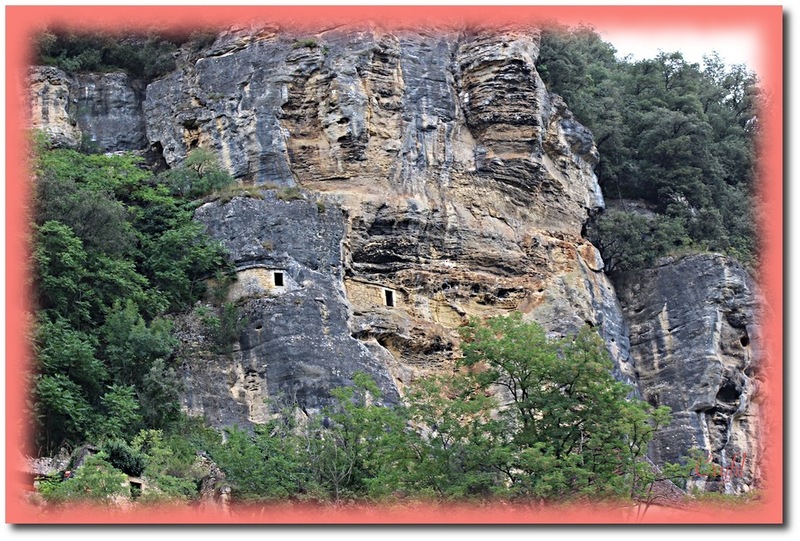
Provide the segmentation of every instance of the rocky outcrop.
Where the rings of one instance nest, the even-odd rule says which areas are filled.
[[[264,199],[235,199],[227,205],[206,205],[196,215],[231,251],[240,276],[239,284],[251,297],[243,304],[252,324],[243,335],[236,378],[258,380],[269,392],[297,393],[308,407],[319,407],[331,385],[345,383],[358,366],[381,378],[387,398],[423,372],[451,367],[458,354],[458,328],[471,317],[520,311],[555,334],[566,334],[587,323],[596,326],[609,342],[621,376],[631,378],[624,325],[619,307],[596,249],[580,235],[585,221],[604,204],[593,170],[598,158],[590,132],[575,120],[560,97],[548,93],[534,67],[538,51],[538,30],[527,28],[504,32],[444,30],[426,32],[341,29],[302,36],[264,28],[226,31],[194,61],[184,58],[177,71],[149,85],[144,106],[148,137],[172,166],[180,163],[194,147],[211,148],[242,182],[268,187],[299,186],[318,195],[320,206],[304,201],[283,202],[268,190]],[[282,272],[286,285],[273,288],[275,271]]]
[[[73,90],[74,99],[76,103],[76,119],[81,132],[90,142],[104,152],[144,150],[148,148],[142,105],[144,90],[142,83],[131,78],[126,73],[107,73],[103,74],[80,74],[75,77],[76,84]]]
[[[605,206],[593,169],[599,158],[591,133],[575,119],[561,98],[548,92],[535,69],[540,37],[537,28],[390,30],[342,27],[302,34],[268,26],[226,29],[205,49],[178,52],[176,70],[142,88],[122,74],[69,75],[50,67],[31,69],[31,123],[45,129],[57,144],[74,146],[93,139],[102,150],[152,149],[167,166],[179,166],[194,148],[210,149],[247,190],[247,196],[205,203],[195,216],[229,251],[238,276],[226,299],[239,307],[245,327],[231,353],[213,354],[202,325],[193,315],[178,319],[186,410],[218,427],[266,422],[276,412],[271,404],[292,403],[308,414],[326,405],[331,388],[350,383],[356,371],[368,372],[379,384],[386,402],[399,401],[404,386],[425,373],[450,369],[459,355],[459,329],[471,316],[484,317],[518,310],[554,335],[565,335],[588,323],[602,334],[615,362],[615,375],[652,403],[672,406],[676,420],[653,443],[654,462],[675,461],[695,445],[707,450],[723,465],[747,453],[748,472],[722,488],[742,491],[757,483],[757,406],[754,402],[758,337],[754,287],[740,267],[720,256],[700,256],[664,262],[655,268],[622,277],[620,298],[605,273],[599,252],[582,235],[587,220]]]
[[[344,220],[340,209],[325,207],[296,194],[290,199],[276,190],[264,190],[258,197],[236,197],[226,204],[208,203],[197,209],[196,219],[205,224],[210,234],[221,241],[231,255],[238,272],[238,282],[230,289],[227,300],[237,304],[245,323],[238,345],[230,355],[196,357],[185,354],[184,371],[186,405],[189,412],[203,415],[213,426],[242,426],[265,422],[283,404],[295,405],[306,414],[317,411],[328,402],[330,389],[351,384],[356,372],[365,372],[379,384],[385,401],[396,403],[399,397],[383,358],[359,340],[351,336],[341,248],[344,231]]]
[[[218,511],[228,512],[230,507],[231,491],[231,487],[228,483],[225,473],[206,455],[203,453],[197,456],[192,467],[203,474],[199,481],[199,497],[198,508],[203,511],[220,512]]]
[[[643,398],[654,405],[667,405],[672,409],[673,423],[660,431],[652,443],[651,454],[656,463],[677,462],[693,448],[699,448],[721,467],[729,468],[735,463],[729,474],[706,480],[698,478],[696,482],[710,484],[709,489],[737,492],[752,489],[759,477],[758,464],[761,455],[758,416],[761,339],[758,324],[760,317],[756,286],[745,270],[733,260],[717,254],[703,254],[676,259],[664,258],[653,269],[625,274],[616,286],[625,314],[629,321],[631,357]]]
[[[101,74],[85,73],[69,75],[54,67],[34,67],[29,70],[30,122],[32,127],[42,129],[55,146],[91,148],[106,152],[146,150],[148,146],[142,109],[144,89],[142,84],[123,73],[105,73]]]
[[[37,67],[29,68],[27,84],[29,95],[29,122],[31,127],[42,130],[54,145],[58,146],[77,147],[81,141],[81,133],[74,114],[74,108],[70,90],[74,84],[74,79],[55,67]]]

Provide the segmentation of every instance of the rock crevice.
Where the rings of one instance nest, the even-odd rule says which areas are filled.
[[[758,294],[745,272],[728,259],[712,254],[665,261],[656,268],[624,276],[616,290],[604,272],[599,252],[581,235],[587,220],[606,206],[594,172],[599,156],[590,131],[578,122],[560,97],[548,92],[535,68],[540,34],[537,28],[402,30],[342,27],[303,34],[266,26],[225,30],[204,50],[179,52],[176,70],[144,87],[121,73],[71,75],[50,67],[30,68],[30,122],[46,131],[57,145],[78,146],[88,138],[104,151],[155,149],[168,167],[180,165],[194,148],[210,149],[240,182],[263,188],[261,195],[204,204],[195,216],[228,250],[239,275],[227,300],[237,303],[248,321],[232,354],[213,355],[188,346],[184,360],[185,408],[216,426],[263,422],[273,413],[264,400],[288,399],[308,412],[325,406],[331,388],[350,383],[356,371],[367,371],[379,384],[387,402],[399,401],[402,388],[427,372],[450,369],[459,354],[458,328],[472,316],[485,317],[519,310],[527,321],[538,321],[552,335],[566,335],[589,323],[604,337],[615,364],[615,375],[652,404],[672,406],[676,421],[657,436],[650,454],[657,463],[676,460],[692,446],[701,446],[722,462],[745,453],[757,464]],[[758,473],[755,466],[725,490],[742,491],[757,484]],[[200,332],[185,320],[188,337]]]

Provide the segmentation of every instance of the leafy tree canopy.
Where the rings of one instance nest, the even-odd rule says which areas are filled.
[[[593,243],[597,240],[609,272],[646,266],[654,257],[676,249],[714,250],[732,255],[746,264],[755,264],[758,250],[755,222],[756,211],[758,114],[761,101],[756,76],[742,65],[726,66],[716,54],[706,56],[702,66],[686,61],[680,53],[660,53],[656,58],[637,61],[616,58],[614,48],[589,27],[568,28],[554,24],[543,30],[537,69],[550,90],[562,95],[579,120],[592,129],[601,159],[596,171],[606,199],[640,199],[651,205],[659,217],[647,222],[636,216],[602,216],[590,226]]]
[[[172,360],[176,342],[165,314],[188,310],[205,293],[205,279],[230,270],[222,246],[207,235],[201,224],[192,221],[194,203],[142,167],[138,158],[130,155],[89,155],[66,149],[49,149],[45,141],[38,143],[32,165],[36,180],[31,208],[34,305],[37,310],[34,342],[37,358],[32,384],[35,437],[41,453],[53,453],[64,445],[75,446],[91,439],[130,438],[141,428],[164,428],[178,421],[178,380]],[[174,175],[214,175],[215,180],[190,194],[197,197],[233,181],[207,152],[185,167],[176,168]]]

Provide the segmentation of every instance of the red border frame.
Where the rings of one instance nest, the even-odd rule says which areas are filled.
[[[157,21],[180,21],[172,26],[222,25],[259,19],[297,26],[375,21],[386,27],[440,24],[464,21],[485,25],[512,22],[555,20],[568,25],[587,23],[599,30],[630,27],[647,28],[692,27],[705,30],[745,29],[755,32],[762,47],[758,72],[772,104],[764,116],[760,171],[766,208],[761,226],[764,243],[761,282],[768,308],[765,317],[767,384],[764,404],[770,424],[763,472],[766,486],[761,502],[732,512],[710,507],[698,511],[650,510],[637,523],[751,523],[774,524],[783,522],[783,46],[783,12],[781,6],[327,6],[164,6],[7,6],[6,11],[6,480],[6,523],[193,523],[422,524],[623,523],[635,521],[614,509],[602,507],[531,510],[498,505],[462,506],[410,506],[386,508],[272,508],[266,513],[243,510],[231,513],[170,508],[116,514],[89,508],[45,515],[22,501],[22,468],[24,387],[21,376],[29,355],[26,344],[26,223],[23,209],[28,186],[25,164],[24,76],[30,34],[49,24],[63,23],[92,29],[145,26]]]

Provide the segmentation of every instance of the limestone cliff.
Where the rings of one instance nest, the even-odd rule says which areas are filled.
[[[257,360],[237,372],[259,378],[269,393],[300,393],[309,408],[318,406],[326,388],[367,365],[376,376],[382,370],[389,398],[419,373],[449,367],[458,353],[458,327],[472,315],[490,315],[518,309],[556,333],[567,333],[588,322],[604,330],[623,372],[627,366],[627,344],[619,308],[595,248],[580,236],[585,220],[604,204],[593,170],[598,158],[590,133],[574,119],[559,96],[549,95],[534,67],[538,51],[538,30],[531,28],[504,32],[339,30],[299,36],[269,28],[226,31],[195,62],[182,62],[179,70],[149,85],[143,106],[149,142],[161,149],[168,164],[179,164],[194,147],[213,148],[228,169],[244,181],[267,187],[299,186],[314,194],[323,213],[307,202],[283,202],[273,189],[263,200],[235,200],[224,206],[209,204],[196,214],[231,251],[242,281],[261,280],[261,293],[243,303],[255,326],[243,335],[241,358]],[[315,235],[337,245],[324,253],[311,249]],[[275,271],[283,274],[284,286],[273,287]],[[285,376],[271,376],[272,366],[282,366]],[[276,348],[273,341],[292,343],[294,347]]]
[[[712,455],[712,461],[727,469],[735,460],[737,473],[707,482],[724,485],[711,488],[737,492],[750,489],[759,479],[758,466],[763,438],[759,437],[759,366],[762,344],[758,323],[760,319],[757,288],[749,276],[735,261],[721,255],[703,254],[675,260],[667,258],[651,269],[628,273],[619,280],[617,289],[630,329],[631,358],[644,399],[654,404],[671,406],[673,422],[656,436],[651,448],[652,458],[659,463],[676,461],[695,446]]]
[[[142,105],[144,94],[144,85],[123,73],[109,73],[99,74],[83,73],[71,75],[53,67],[33,67],[29,73],[28,85],[30,96],[30,117],[33,125],[42,128],[54,144],[65,146],[91,145],[108,152],[144,150],[148,148]]]
[[[471,316],[486,316],[518,310],[554,334],[567,334],[587,323],[599,329],[613,355],[616,376],[635,384],[646,399],[674,407],[679,422],[660,436],[652,452],[656,461],[673,459],[692,442],[729,454],[754,448],[755,411],[750,401],[748,346],[731,344],[732,336],[746,327],[748,340],[754,340],[753,297],[721,293],[746,280],[729,262],[709,257],[693,267],[660,267],[624,285],[625,316],[596,248],[581,235],[586,221],[605,206],[593,169],[599,158],[591,133],[575,119],[560,96],[549,93],[535,69],[540,37],[536,27],[499,30],[432,29],[425,31],[340,28],[301,35],[267,26],[226,30],[205,50],[180,53],[177,70],[145,87],[118,74],[72,76],[50,67],[31,69],[31,119],[61,144],[74,145],[87,135],[105,150],[152,150],[170,166],[179,165],[193,148],[212,149],[241,183],[262,187],[260,195],[206,203],[195,215],[229,250],[239,277],[228,298],[240,305],[249,322],[231,356],[209,355],[189,320],[182,323],[187,345],[183,355],[187,410],[218,426],[263,421],[272,413],[264,399],[293,399],[308,413],[324,404],[328,389],[348,383],[358,369],[370,373],[382,387],[387,401],[397,400],[404,386],[423,373],[450,368],[459,353],[458,328]],[[668,327],[659,327],[661,340],[680,343],[680,350],[647,344],[644,329],[662,324],[664,299],[643,290],[654,287],[670,268],[672,274],[699,272],[695,296],[720,294],[708,305],[707,325],[693,326],[694,311],[669,307]],[[671,333],[678,328],[692,328],[693,341]],[[636,342],[631,364],[627,316]],[[694,389],[705,372],[707,389]]]

